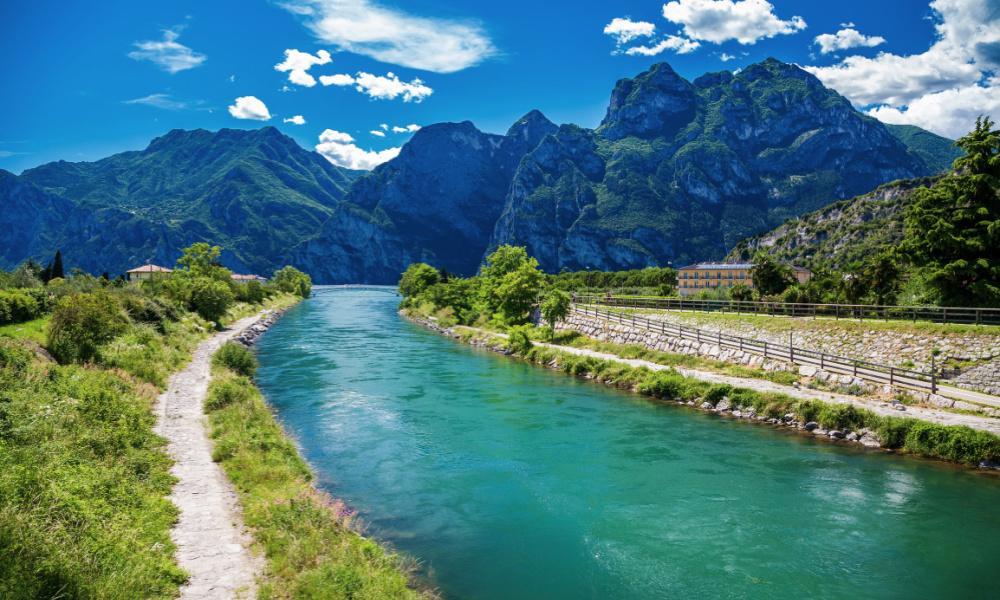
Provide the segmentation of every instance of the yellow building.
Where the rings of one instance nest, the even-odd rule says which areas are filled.
[[[126,272],[126,279],[130,282],[137,282],[172,273],[171,269],[151,264],[148,264],[132,269]]]
[[[753,284],[750,272],[752,268],[752,263],[696,263],[679,269],[677,274],[679,295],[683,297],[696,294],[706,289],[721,288],[730,288],[737,284],[743,284],[752,288]],[[800,267],[791,266],[792,271],[798,282],[803,283],[809,280],[811,276],[811,271]]]

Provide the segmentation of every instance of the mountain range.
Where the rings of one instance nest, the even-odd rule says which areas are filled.
[[[235,270],[267,274],[286,262],[308,271],[318,283],[358,282],[394,283],[410,261],[425,261],[458,274],[472,274],[490,250],[503,243],[525,245],[545,269],[622,269],[720,258],[740,240],[767,231],[792,218],[891,181],[940,173],[958,153],[951,141],[912,126],[888,126],[854,109],[847,100],[798,67],[770,59],[739,71],[706,74],[689,83],[664,62],[615,84],[605,117],[596,129],[554,124],[538,111],[530,111],[503,135],[481,132],[471,122],[433,124],[418,130],[396,158],[367,173],[340,168],[269,126],[258,130],[171,131],[140,151],[122,153],[95,162],[46,164],[17,175],[0,170],[0,266],[8,269],[27,258],[46,259],[60,247],[69,264],[91,271],[117,273],[144,262],[172,265],[182,247],[201,239],[225,246],[224,263]]]

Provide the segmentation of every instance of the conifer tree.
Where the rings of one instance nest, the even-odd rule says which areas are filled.
[[[955,143],[966,153],[955,161],[953,171],[932,187],[918,190],[905,216],[904,250],[923,278],[935,300],[946,305],[1000,306],[1000,131],[993,129],[994,123],[987,117],[979,117],[973,130]]]

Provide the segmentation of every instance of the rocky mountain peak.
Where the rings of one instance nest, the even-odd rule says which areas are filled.
[[[697,98],[694,87],[675,72],[668,63],[659,63],[634,78],[619,80],[614,87],[608,109],[599,131],[606,138],[615,140],[630,136],[645,137],[660,137],[671,136],[692,120],[696,114]]]
[[[526,142],[533,147],[547,135],[554,133],[559,128],[537,109],[533,109],[511,125],[506,134],[507,137],[518,138]]]

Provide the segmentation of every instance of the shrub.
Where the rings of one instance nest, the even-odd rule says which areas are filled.
[[[275,272],[271,282],[274,287],[280,291],[295,294],[303,298],[308,298],[311,293],[312,282],[310,277],[306,274],[291,266],[286,266]]]
[[[148,296],[134,290],[122,290],[116,295],[126,312],[133,321],[152,325],[161,333],[165,332],[165,324],[170,321],[177,321],[180,316],[176,308],[159,298]]]
[[[864,417],[857,408],[850,404],[824,404],[820,410],[816,419],[821,426],[827,429],[859,429],[863,424]]]
[[[203,318],[209,321],[219,322],[229,308],[236,301],[229,285],[220,281],[204,277],[196,278],[191,287],[190,308]]]
[[[249,349],[242,345],[234,342],[227,342],[217,351],[213,357],[213,364],[225,367],[240,375],[247,377],[253,377],[258,367],[258,361],[256,357]]]
[[[230,377],[213,382],[209,393],[205,401],[205,411],[208,412],[219,410],[233,404],[246,402],[250,400],[252,396],[252,383],[244,377]]]
[[[424,263],[411,263],[403,273],[397,288],[404,298],[412,298],[424,292],[427,288],[440,282],[441,278],[440,274],[437,269]]]
[[[732,386],[725,384],[713,384],[704,392],[704,400],[714,405],[721,401],[725,397],[729,396],[733,390]]]
[[[129,320],[120,303],[112,296],[104,291],[95,293],[77,294],[63,298],[54,312],[49,326],[47,346],[54,356],[63,363],[91,360],[96,357],[99,347],[124,332],[129,324]]]
[[[532,347],[531,334],[530,334],[532,327],[529,325],[523,325],[510,328],[508,335],[507,348],[513,352],[520,355],[526,355]]]
[[[249,282],[235,286],[235,295],[237,300],[253,304],[260,304],[267,298],[267,292],[264,286],[259,281],[249,281]]]
[[[34,319],[42,316],[45,306],[44,302],[40,302],[39,298],[46,298],[43,290],[18,290],[0,291],[0,325],[12,323],[17,323]]]
[[[665,399],[674,399],[679,397],[684,383],[682,377],[675,373],[663,372],[654,372],[639,384],[639,390],[641,393]]]

